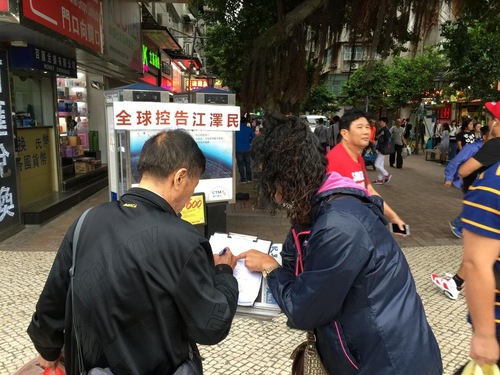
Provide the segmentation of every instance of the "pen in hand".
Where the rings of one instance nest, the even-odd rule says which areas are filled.
[[[218,253],[219,256],[223,256],[227,251],[228,249],[226,246],[223,250]]]

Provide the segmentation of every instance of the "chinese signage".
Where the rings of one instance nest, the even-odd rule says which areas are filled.
[[[143,59],[144,71],[148,71],[149,67],[153,67],[157,70],[161,69],[160,68],[160,57],[157,52],[151,49],[147,46],[143,44],[142,47],[143,55]]]
[[[12,123],[11,106],[9,88],[9,78],[7,62],[7,53],[0,49],[0,228],[4,229],[11,225],[20,223],[20,215],[18,203],[17,183],[15,161],[14,145],[12,127]]]
[[[187,91],[196,90],[204,88],[208,86],[207,80],[205,79],[192,79],[190,80],[186,80],[186,85]]]
[[[18,24],[19,22],[19,12],[18,5],[16,0],[0,0],[0,22],[9,22]]]
[[[20,187],[21,201],[23,204],[28,204],[42,196],[49,194],[53,192],[52,181],[54,174],[54,167],[52,161],[50,142],[50,131],[53,129],[49,127],[35,127],[29,128],[18,129],[17,132],[16,146],[18,155],[17,168],[21,183]]]
[[[16,68],[25,68],[51,72],[60,75],[77,78],[77,64],[76,60],[33,45],[29,45],[26,47],[11,47],[12,57],[12,66]]]
[[[49,1],[43,0],[22,0],[23,8],[23,16],[56,32],[98,52],[102,52],[101,21],[101,6],[99,0],[53,0]]]
[[[113,107],[114,130],[158,130],[170,128],[180,128],[188,130],[229,131],[235,131],[239,130],[239,115],[240,111],[239,107],[233,106],[223,106],[196,104],[166,103],[136,102],[114,102]]]
[[[194,194],[186,204],[181,212],[181,218],[186,221],[193,225],[206,224],[205,205],[205,197],[203,193]]]
[[[108,57],[139,72],[143,72],[142,56],[141,45],[142,47],[141,36],[141,8],[137,1],[127,0],[107,0],[102,2],[104,23],[103,21],[104,37],[106,42],[104,46],[104,54]]]

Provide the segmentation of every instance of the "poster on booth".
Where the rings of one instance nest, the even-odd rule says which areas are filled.
[[[206,158],[206,168],[195,190],[196,193],[202,192],[205,194],[207,202],[227,201],[232,200],[234,196],[233,187],[233,132],[216,132],[188,131],[197,143]],[[158,133],[158,131],[130,131],[130,155],[132,179],[131,177],[132,186],[137,186],[139,179],[139,175],[137,170],[137,166],[142,148],[146,140]]]
[[[234,199],[233,174],[234,136],[233,131],[239,130],[239,107],[170,103],[116,102],[113,106],[115,130],[129,130],[130,148],[129,152],[131,169],[131,186],[137,186],[139,179],[137,165],[142,148],[146,140],[163,130],[170,129],[183,129],[190,133],[202,151],[206,159],[206,168],[195,190],[196,194],[203,192],[207,203],[215,202],[230,201]]]
[[[205,197],[203,193],[199,193],[197,194],[193,194],[182,210],[181,213],[181,218],[186,221],[193,225],[202,225],[206,224],[206,214]]]

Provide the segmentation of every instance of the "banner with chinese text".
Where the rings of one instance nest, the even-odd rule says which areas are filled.
[[[21,220],[20,215],[18,192],[17,188],[16,167],[12,121],[11,108],[11,101],[9,89],[9,77],[6,51],[0,50],[0,229],[3,230],[12,225],[19,224]]]
[[[224,106],[196,104],[172,103],[136,102],[115,102],[113,105],[114,130],[156,130],[180,128],[188,130],[219,131],[239,131],[240,107],[234,106],[222,105]]]
[[[56,32],[98,52],[102,54],[101,17],[101,5],[99,0],[53,0],[49,1],[43,0],[22,0],[23,16]]]

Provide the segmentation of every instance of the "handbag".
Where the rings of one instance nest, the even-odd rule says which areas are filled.
[[[307,331],[306,340],[297,346],[293,351],[290,358],[293,360],[292,365],[292,375],[330,375],[323,364],[316,347],[316,338],[313,331]],[[297,277],[303,270],[302,251],[299,238],[300,235],[306,235],[310,234],[310,231],[305,231],[298,233],[296,233],[295,229],[292,229],[292,233],[297,251],[296,268],[295,273]]]
[[[470,360],[472,361],[468,362],[461,373],[461,375],[500,375],[500,370],[496,364],[490,365],[483,365],[481,368],[474,360]]]
[[[382,144],[382,149],[381,151],[383,155],[387,155],[391,154],[395,152],[394,142],[393,141],[391,136],[386,142]]]
[[[291,359],[293,360],[292,367],[292,375],[329,375],[328,371],[326,370],[316,349],[316,339],[314,334],[311,330],[307,332],[306,340],[297,346],[291,354]]]
[[[411,155],[411,151],[410,147],[406,145],[407,146],[403,146],[401,153],[401,155],[403,159],[410,155]]]

